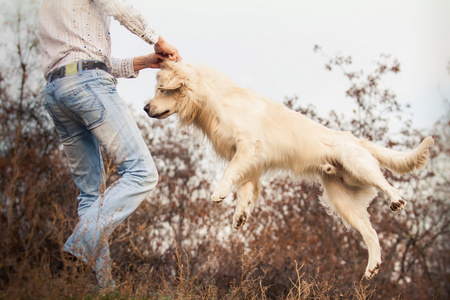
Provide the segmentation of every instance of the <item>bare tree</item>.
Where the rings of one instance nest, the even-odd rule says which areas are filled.
[[[43,249],[54,249],[62,237],[54,231],[54,225],[61,225],[61,234],[66,227],[63,215],[75,206],[68,205],[64,213],[59,209],[61,203],[75,196],[73,185],[67,184],[70,177],[63,162],[59,144],[59,139],[43,106],[42,91],[44,80],[39,66],[40,60],[37,45],[37,10],[38,2],[34,1],[21,2],[1,1],[1,9],[2,39],[0,43],[0,52],[5,59],[0,60],[0,222],[0,289],[5,289],[9,295],[32,284],[31,277],[37,274],[30,269],[53,258],[43,255]],[[60,217],[51,213],[61,212]]]

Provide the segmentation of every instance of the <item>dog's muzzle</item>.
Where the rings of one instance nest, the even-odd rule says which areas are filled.
[[[150,105],[148,104],[144,106],[144,110],[148,115],[150,111]]]
[[[148,104],[144,106],[144,110],[147,114],[149,117],[159,119],[162,117],[167,115],[167,114],[171,111],[167,110],[161,113],[157,113],[152,111],[150,105]]]

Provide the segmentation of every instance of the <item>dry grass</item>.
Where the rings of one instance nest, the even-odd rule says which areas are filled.
[[[175,268],[159,268],[158,270],[148,262],[140,264],[119,260],[114,267],[114,275],[119,283],[115,291],[101,290],[97,287],[95,276],[89,267],[80,262],[68,260],[60,250],[64,242],[64,237],[71,229],[76,220],[68,219],[65,210],[57,204],[52,204],[45,208],[49,209],[42,218],[38,215],[32,213],[27,221],[35,225],[35,229],[27,232],[25,240],[12,238],[13,233],[2,231],[3,245],[9,248],[2,248],[2,261],[0,267],[0,299],[168,299],[271,299],[266,294],[271,285],[264,280],[269,268],[261,267],[270,256],[262,249],[242,252],[235,258],[239,261],[235,276],[228,277],[226,284],[216,284],[220,272],[214,263],[206,264],[204,268],[192,274],[191,255],[183,249],[175,248],[173,254],[160,259],[155,265],[167,264]],[[290,279],[290,290],[280,294],[276,299],[370,299],[374,291],[362,282],[355,283],[353,291],[338,291],[338,281],[327,281],[304,276],[301,266],[296,265],[296,277]],[[20,229],[13,225],[12,218],[16,218],[16,222],[25,222],[13,213],[9,218],[11,225],[2,228],[24,234],[23,230],[26,224],[19,224]],[[128,257],[139,254],[139,249],[124,249]],[[63,262],[64,267],[55,273],[55,268],[59,261]],[[146,233],[142,226],[140,231],[134,233],[138,236]],[[49,231],[45,234],[39,231],[45,228]],[[38,213],[44,215],[43,210],[37,209]],[[112,239],[118,238],[117,233]]]
[[[232,234],[226,242],[218,240],[216,233],[229,224],[232,210],[225,207],[213,206],[205,199],[192,197],[194,189],[209,190],[209,185],[200,180],[201,187],[186,184],[196,172],[194,163],[185,173],[174,174],[175,178],[183,178],[187,181],[178,181],[163,175],[158,189],[149,201],[142,204],[136,212],[114,232],[110,240],[112,257],[116,263],[113,268],[118,287],[115,291],[99,290],[92,270],[81,263],[66,260],[61,248],[77,223],[76,202],[77,191],[67,170],[60,150],[55,145],[45,156],[49,160],[43,161],[35,144],[22,141],[9,153],[5,153],[0,163],[3,174],[0,214],[0,299],[262,299],[375,299],[400,298],[400,293],[407,289],[389,283],[390,272],[379,274],[373,282],[355,280],[363,273],[366,257],[365,251],[358,243],[359,237],[352,237],[344,230],[339,229],[315,201],[318,191],[310,187],[297,187],[286,181],[274,182],[272,192],[285,196],[284,201],[272,202],[273,213],[258,208],[247,230]],[[446,293],[439,286],[430,292],[422,288],[428,285],[426,278],[421,281],[416,280],[407,286],[413,289],[408,294],[422,300],[437,290]],[[186,164],[191,163],[189,155],[174,154],[163,146],[155,155],[162,153],[159,159],[184,158]],[[114,166],[105,161],[111,184],[116,176]],[[66,266],[55,275],[55,268],[61,259]],[[169,147],[174,152],[181,147],[179,140]],[[395,264],[395,257],[392,263],[387,260],[386,267]],[[282,209],[288,203],[291,210]],[[293,209],[303,212],[293,215]],[[205,229],[208,234],[199,234]],[[384,285],[381,290],[376,286]]]

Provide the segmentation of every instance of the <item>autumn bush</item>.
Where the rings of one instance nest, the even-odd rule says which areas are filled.
[[[343,116],[333,111],[325,117],[319,115],[314,107],[301,105],[297,98],[284,99],[287,106],[334,129],[347,130],[399,150],[411,149],[426,135],[432,134],[436,141],[428,167],[418,174],[397,176],[384,169],[386,177],[410,201],[402,213],[392,213],[385,198],[380,194],[369,207],[372,222],[380,237],[383,263],[379,272],[371,282],[362,277],[367,261],[367,251],[360,235],[354,231],[346,229],[340,220],[328,215],[318,201],[321,191],[319,187],[282,175],[264,178],[260,201],[248,222],[241,231],[232,231],[231,224],[234,206],[234,196],[220,204],[211,204],[210,195],[225,165],[213,156],[207,143],[198,133],[178,127],[175,119],[161,121],[138,119],[139,125],[160,172],[159,184],[132,216],[116,229],[109,240],[118,287],[115,291],[100,291],[96,285],[95,276],[88,266],[66,259],[61,247],[77,223],[77,191],[65,162],[64,152],[52,124],[43,107],[41,90],[44,84],[39,69],[39,56],[36,50],[36,28],[31,20],[22,18],[20,13],[3,24],[5,32],[27,32],[0,45],[12,60],[0,63],[0,299],[328,299],[446,299],[450,298],[449,223],[450,110],[429,130],[416,131],[402,113],[407,109],[399,104],[392,90],[383,88],[382,82],[386,75],[401,72],[400,63],[384,54],[367,74],[354,66],[351,57],[326,57],[326,68],[348,78],[347,102],[354,107],[354,112]],[[109,184],[117,178],[114,165],[105,160]],[[325,56],[319,46],[314,50]],[[62,260],[64,268],[56,268]]]

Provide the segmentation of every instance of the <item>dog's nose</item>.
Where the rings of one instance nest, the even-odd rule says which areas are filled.
[[[149,104],[148,104],[144,106],[144,111],[148,114],[150,110],[150,108]]]

